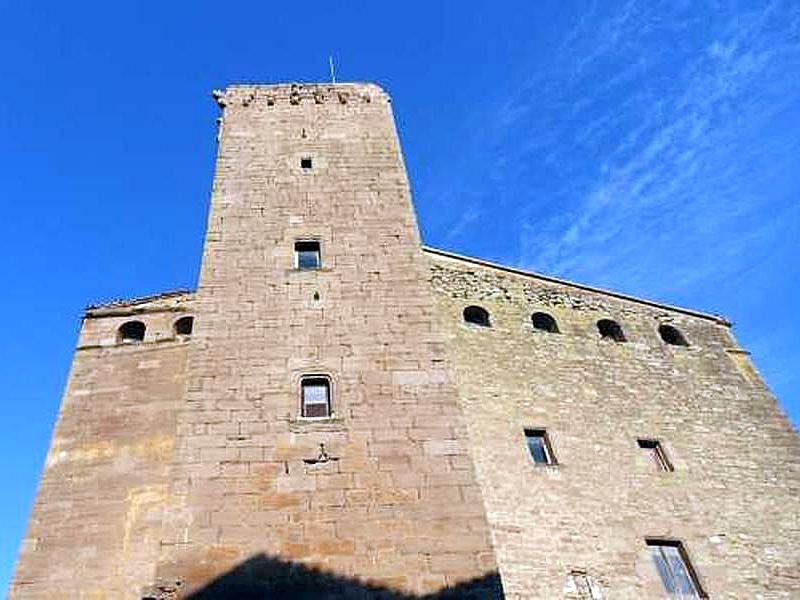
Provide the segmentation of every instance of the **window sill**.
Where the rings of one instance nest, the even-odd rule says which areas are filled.
[[[309,431],[345,431],[345,423],[343,418],[335,416],[328,417],[306,417],[296,416],[288,420],[289,430],[294,433],[301,433]]]
[[[559,478],[563,475],[562,469],[563,467],[558,463],[547,464],[543,463],[535,463],[534,465],[535,469],[534,472],[543,473],[548,477]]]
[[[326,273],[333,272],[333,269],[329,267],[322,267],[318,268],[307,268],[309,269],[292,268],[285,270],[289,274],[305,274],[322,273]]]

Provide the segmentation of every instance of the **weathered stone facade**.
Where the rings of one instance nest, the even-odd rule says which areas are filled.
[[[571,570],[584,571],[598,581],[605,598],[630,599],[666,597],[644,541],[648,538],[667,538],[683,542],[710,598],[800,598],[800,442],[723,319],[607,293],[428,250],[440,319],[449,328],[449,344],[468,426],[470,443],[493,534],[502,579],[507,598],[561,598]],[[546,428],[559,463],[555,466],[534,465],[527,454],[523,428]],[[637,445],[637,439],[660,439],[675,471],[659,473]],[[601,338],[595,323],[607,317],[622,325],[627,342],[621,343]],[[463,323],[463,308],[475,303],[491,314],[491,328]],[[656,331],[661,323],[670,323],[685,334],[689,346],[666,345]],[[560,333],[536,331],[530,317],[539,310],[555,317]]]
[[[89,309],[11,593],[11,598],[515,598],[666,598],[645,540],[663,537],[683,543],[703,588],[711,598],[792,598],[800,595],[800,441],[722,319],[422,248],[387,95],[373,84],[234,86],[216,95],[224,110],[213,197],[198,290]],[[327,377],[331,388],[330,417],[317,420],[301,417],[300,380],[306,375]],[[546,430],[557,465],[535,465],[526,448],[524,428]],[[675,471],[659,473],[637,445],[637,439],[659,439]],[[320,243],[321,269],[296,269],[294,245],[297,240]],[[612,318],[624,328],[625,343],[600,338],[596,324],[602,318]],[[144,341],[121,342],[118,327],[133,318],[147,325]],[[689,341],[686,347],[665,344],[657,330],[665,322],[677,327]],[[473,304],[489,311],[490,327],[464,323],[463,310]],[[534,329],[530,315],[540,310],[556,318],[559,334]],[[191,336],[175,334],[174,321],[187,314],[197,319]]]
[[[178,293],[89,309],[86,313],[67,386],[29,526],[21,551],[10,597],[18,598],[129,598],[146,581],[153,579],[159,550],[159,533],[169,486],[177,416],[183,395],[186,357],[190,339],[175,334],[173,324],[180,317],[192,314],[192,293]],[[134,319],[146,325],[145,339],[138,343],[123,343],[118,336],[119,326]]]

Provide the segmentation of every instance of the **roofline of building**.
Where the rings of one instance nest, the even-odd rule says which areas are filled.
[[[120,311],[131,312],[126,310],[134,307],[137,305],[160,300],[166,300],[172,298],[183,296],[190,296],[194,294],[194,290],[182,289],[177,289],[156,294],[152,294],[128,299],[117,299],[106,302],[89,305],[85,309],[85,316],[89,317],[96,316],[108,316],[111,311]]]
[[[644,305],[681,313],[713,321],[729,327],[733,324],[724,316],[702,312],[640,298],[606,289],[595,287],[566,280],[496,263],[481,259],[462,255],[429,246],[423,245],[422,250],[427,253],[506,272],[562,285],[582,290],[600,294]]]
[[[294,87],[299,88],[304,87],[315,88],[320,87],[333,88],[372,87],[385,91],[382,85],[374,81],[360,80],[362,81],[339,81],[335,82],[314,80],[312,81],[298,81],[264,82],[232,82],[226,85],[226,89],[235,88],[289,88]]]

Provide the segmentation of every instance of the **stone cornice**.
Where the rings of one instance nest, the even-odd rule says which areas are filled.
[[[212,90],[212,96],[220,107],[237,106],[247,107],[256,103],[268,106],[335,103],[340,105],[355,104],[368,104],[374,102],[390,102],[390,96],[379,86],[372,83],[289,83],[273,85],[247,84],[235,84],[223,89]]]

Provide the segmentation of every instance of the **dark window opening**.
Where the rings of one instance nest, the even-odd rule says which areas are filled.
[[[708,598],[706,594],[701,587],[696,572],[690,562],[684,547],[680,541],[647,539],[646,542],[650,550],[651,555],[666,591],[670,597],[682,599],[697,598]]]
[[[554,333],[559,333],[559,329],[556,320],[549,314],[541,312],[535,312],[531,317],[532,324],[534,329]]]
[[[659,471],[672,472],[674,468],[665,451],[660,441],[649,439],[638,439],[637,441],[640,448],[647,453],[649,458]]]
[[[546,430],[542,429],[525,429],[524,431],[529,452],[535,464],[548,465],[554,465],[556,462]]]
[[[663,324],[659,326],[659,333],[663,341],[669,345],[688,346],[686,339],[680,331],[671,325]]]
[[[174,330],[176,335],[187,336],[191,335],[193,330],[193,317],[189,316],[179,318],[174,325]]]
[[[310,170],[312,167],[312,158],[308,157],[303,157],[300,161],[300,165],[302,169],[306,170]]]
[[[597,322],[597,327],[601,337],[601,339],[605,339],[612,340],[616,342],[625,342],[626,340],[622,327],[615,321],[608,319],[602,319]]]
[[[489,314],[486,310],[478,306],[469,306],[463,310],[463,317],[465,322],[488,328],[491,324]]]
[[[302,270],[312,270],[319,269],[321,265],[320,243],[317,241],[297,241],[295,244],[296,268]]]
[[[145,324],[139,321],[128,321],[121,325],[118,331],[118,341],[131,343],[136,342],[140,342],[144,340],[145,333],[146,329]]]
[[[303,417],[318,418],[323,418],[331,416],[330,391],[330,382],[327,377],[314,376],[312,377],[304,377],[301,381],[301,413]]]

